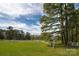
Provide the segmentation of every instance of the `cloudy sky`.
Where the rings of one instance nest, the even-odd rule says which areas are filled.
[[[30,3],[26,4],[28,3],[10,3],[12,4],[8,3],[4,3],[6,4],[0,3],[0,29],[5,29],[9,26],[13,26],[15,30],[16,29],[19,29],[24,31],[25,32],[30,32],[32,34],[40,34],[41,32],[40,25],[40,21],[39,23],[40,19],[40,18],[43,14],[43,4],[41,3],[42,4],[38,3],[32,3],[34,4]],[[77,6],[78,8],[79,4],[76,4],[76,8]]]
[[[40,21],[40,17],[41,17],[43,13],[42,10],[43,9],[42,6],[44,4],[36,3],[33,4],[31,3],[26,4],[28,3],[16,3],[18,4],[15,3],[11,4],[13,3],[9,4],[11,3],[7,4],[9,3],[5,4],[0,4],[0,28],[5,29],[9,26],[13,26],[15,30],[16,29],[19,29],[24,31],[25,32],[30,32],[32,34],[40,34],[41,32],[40,26],[40,22],[38,21]]]

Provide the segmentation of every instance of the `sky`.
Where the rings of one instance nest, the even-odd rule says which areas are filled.
[[[10,3],[12,4],[8,3],[2,4],[4,3],[0,4],[0,29],[5,29],[9,26],[15,27],[13,28],[16,29],[23,30],[25,32],[30,32],[32,34],[37,35],[38,33],[38,36],[41,32],[40,25],[40,18],[43,14],[43,13],[42,9],[43,11],[43,6],[42,5],[44,4],[40,3],[42,4],[38,3]]]
[[[11,26],[15,29],[23,30],[25,32],[29,32],[33,35],[40,35],[41,33],[41,28],[39,27],[41,27],[40,23],[40,19],[43,14],[44,14],[43,11],[43,4],[41,3],[0,3],[0,29],[5,29],[10,26]],[[74,5],[76,6],[76,9],[79,5],[79,4]]]

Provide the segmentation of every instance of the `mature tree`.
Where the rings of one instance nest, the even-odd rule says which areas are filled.
[[[45,32],[41,33],[41,39],[47,41],[50,39],[51,39],[51,33],[49,32]]]
[[[0,39],[4,39],[3,31],[4,30],[0,29]]]
[[[6,31],[7,39],[11,39],[9,40],[13,39],[18,40],[23,40],[24,38],[24,32],[21,30],[17,30],[12,28],[14,27],[10,26],[6,29],[9,29]]]
[[[17,39],[22,40],[24,40],[24,32],[21,30],[17,30],[16,35]]]
[[[29,32],[26,32],[25,39],[27,40],[31,40],[31,36]]]
[[[45,30],[45,32],[50,30],[53,34],[54,32],[58,34],[59,33],[61,33],[62,43],[64,43],[66,46],[70,41],[75,40],[76,40],[77,43],[78,38],[77,40],[78,34],[77,35],[78,29],[78,20],[79,22],[78,17],[79,16],[78,13],[79,10],[76,10],[73,3],[58,3],[60,4],[56,3],[47,3],[49,4],[44,4],[43,9],[44,7],[44,13],[47,15],[43,16],[42,15],[41,21],[43,33]],[[56,29],[59,29],[59,31],[56,31]],[[76,38],[73,38],[73,36],[74,34],[75,36],[74,37]],[[59,24],[56,24],[57,23]]]
[[[9,30],[13,30],[13,28],[14,27],[10,26],[6,28]]]
[[[13,40],[13,28],[14,27],[10,26],[6,28],[9,30],[6,31],[7,39],[11,40],[12,38]]]

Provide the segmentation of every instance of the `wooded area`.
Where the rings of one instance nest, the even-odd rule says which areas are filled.
[[[45,3],[43,6],[43,10],[45,14],[45,15],[41,17],[42,31],[43,33],[47,32],[54,36],[55,37],[56,36],[57,37],[58,36],[62,38],[59,40],[62,40],[62,44],[64,44],[66,46],[70,45],[72,43],[77,42],[75,43],[79,42],[79,38],[78,40],[79,36],[79,29],[78,31],[79,27],[79,10],[76,6],[75,8],[75,4],[73,3]]]
[[[0,29],[0,39],[3,40],[31,40],[31,36],[29,32],[24,33],[22,30],[17,30],[12,28],[14,27],[10,26],[6,28],[8,29],[6,30]]]

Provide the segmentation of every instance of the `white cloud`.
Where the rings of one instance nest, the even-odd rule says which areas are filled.
[[[26,14],[33,14],[38,12],[42,13],[42,6],[36,6],[33,4],[13,4],[15,3],[12,4],[8,3],[10,4],[6,3],[8,4],[2,4],[4,3],[0,4],[0,12],[3,12],[9,15],[16,16]],[[25,7],[25,8],[24,9],[24,7]]]
[[[24,23],[12,21],[8,22],[10,21],[6,22],[0,22],[0,28],[4,29],[8,29],[6,28],[10,26],[14,27],[14,29],[24,30],[22,31],[26,32],[30,32],[33,36],[33,33],[35,35],[37,35],[35,34],[40,35],[41,32],[40,27],[41,26],[35,25],[28,25]]]
[[[13,15],[11,16],[16,15],[23,13],[24,10],[21,8],[17,7],[17,5],[15,4],[0,4],[0,12],[3,12],[9,15]]]
[[[5,29],[10,26],[12,26],[17,29],[19,29],[23,27],[24,25],[25,27],[25,24],[18,22],[12,21],[9,21],[5,22],[0,22],[0,27],[4,27],[4,29]]]
[[[26,23],[23,23],[16,19],[15,19],[15,17],[18,17],[19,15],[28,15],[31,14],[31,15],[33,14],[33,15],[38,13],[42,14],[42,4],[27,4],[27,3],[23,3],[23,4],[18,3],[20,4],[12,3],[11,5],[10,3],[6,3],[4,4],[2,3],[0,4],[0,28],[6,29],[8,26],[13,26],[14,27],[14,29],[20,29],[20,30],[23,30],[24,32],[30,32],[31,34],[40,34],[41,33],[40,24],[39,22],[37,22],[37,25],[32,25],[31,23],[30,25],[27,24]],[[1,18],[2,16],[4,19]],[[1,13],[4,13],[4,14],[1,14]],[[30,18],[27,19],[30,20]],[[4,15],[5,14],[5,15]],[[17,20],[17,21],[16,20]]]
[[[31,25],[31,29],[32,29],[31,33],[36,34],[38,34],[38,36],[41,32],[40,26],[36,25]]]

